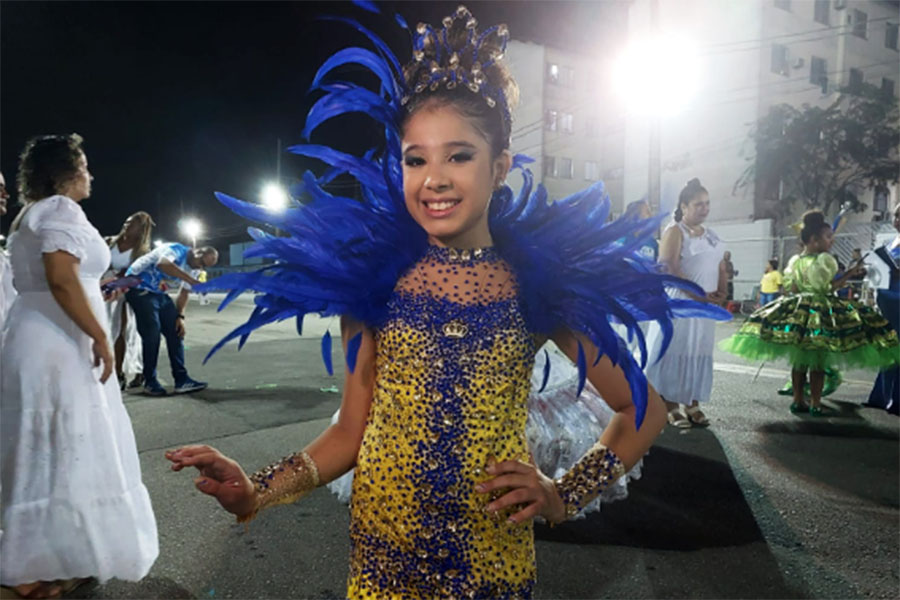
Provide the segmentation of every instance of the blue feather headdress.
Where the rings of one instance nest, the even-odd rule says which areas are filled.
[[[250,228],[255,243],[245,255],[273,261],[253,272],[227,274],[204,285],[204,290],[228,290],[219,311],[244,291],[256,291],[255,307],[248,320],[212,347],[207,359],[229,341],[239,339],[242,347],[252,331],[268,323],[295,317],[299,332],[304,314],[348,315],[376,329],[387,319],[387,304],[399,278],[426,252],[427,235],[406,211],[403,195],[399,126],[406,99],[418,92],[407,87],[399,61],[378,36],[353,19],[335,18],[355,28],[372,42],[376,50],[345,48],[326,60],[313,79],[312,89],[324,93],[309,112],[303,134],[307,139],[322,122],[353,112],[365,112],[384,129],[384,148],[356,156],[322,145],[300,144],[288,151],[320,160],[330,167],[320,178],[306,171],[301,185],[312,201],[280,213],[218,193],[217,198],[239,216],[275,227],[287,234],[284,238]],[[598,350],[595,362],[605,355],[622,368],[631,388],[638,428],[646,412],[647,382],[642,370],[649,357],[639,321],[658,321],[664,335],[663,352],[671,337],[673,317],[731,318],[727,312],[712,305],[669,297],[667,286],[703,295],[703,290],[687,281],[660,272],[636,252],[658,228],[661,217],[642,220],[631,213],[608,223],[610,203],[602,182],[561,200],[550,203],[544,186],[535,185],[526,164],[532,160],[517,154],[512,166],[520,171],[525,182],[517,195],[507,185],[495,192],[490,205],[490,228],[496,248],[517,274],[526,321],[533,332],[549,336],[563,326],[584,335]],[[508,35],[504,28],[494,28],[478,37],[472,17],[463,7],[445,21],[443,33],[421,25],[414,39],[413,53],[421,51],[421,35],[447,42],[446,30],[463,18],[471,47],[454,50],[442,45],[445,64],[435,67],[436,78],[418,91],[458,83],[508,112],[504,97],[470,73],[461,75],[458,60],[450,62],[464,50],[475,53],[487,34]],[[328,79],[336,68],[350,63],[363,66],[377,76],[380,83],[378,93],[349,82]],[[362,200],[333,195],[324,188],[338,175],[351,175],[360,185]],[[610,324],[622,323],[641,349],[639,364]],[[579,387],[584,385],[588,364],[585,349],[578,344]],[[359,344],[358,336],[348,344],[348,367],[353,368]],[[330,336],[323,338],[323,355],[330,373]],[[378,10],[365,1],[366,10]]]

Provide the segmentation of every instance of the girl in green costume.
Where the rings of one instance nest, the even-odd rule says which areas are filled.
[[[720,346],[724,350],[751,360],[787,359],[792,367],[793,400],[791,411],[821,415],[821,400],[826,369],[841,366],[850,366],[882,369],[897,364],[900,359],[897,334],[880,314],[869,307],[839,298],[833,293],[853,274],[852,270],[835,279],[838,267],[834,257],[829,254],[833,233],[822,212],[815,209],[804,214],[800,237],[805,246],[804,252],[793,257],[785,270],[784,288],[787,294],[753,312],[736,334],[723,341]],[[808,371],[809,376],[810,404],[805,402],[803,393]]]

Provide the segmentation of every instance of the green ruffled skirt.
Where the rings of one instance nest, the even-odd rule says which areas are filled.
[[[752,361],[786,359],[792,366],[819,370],[829,367],[857,367],[881,369],[900,363],[900,347],[897,333],[879,312],[867,306],[830,295],[806,293],[784,295],[758,309],[748,317],[736,334],[722,341],[719,346],[723,350]]]

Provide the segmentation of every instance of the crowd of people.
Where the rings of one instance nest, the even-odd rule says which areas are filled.
[[[330,427],[305,448],[250,475],[216,449],[200,444],[166,452],[173,470],[197,468],[196,487],[244,523],[271,506],[296,500],[327,482],[350,503],[350,562],[347,597],[531,597],[536,576],[533,521],[563,522],[622,494],[665,423],[680,428],[710,425],[702,406],[711,398],[716,320],[723,320],[734,272],[723,241],[705,224],[711,209],[709,192],[696,177],[687,183],[658,245],[651,239],[660,222],[645,203],[634,204],[621,219],[607,221],[608,202],[601,184],[550,205],[531,185],[529,173],[518,196],[504,184],[509,171],[524,164],[508,151],[517,86],[501,58],[509,34],[503,26],[478,37],[473,16],[462,6],[437,29],[416,28],[412,61],[397,75],[385,50],[364,60],[381,77],[397,76],[384,98],[347,85],[326,87],[326,98],[350,112],[363,102],[385,130],[384,157],[358,159],[318,145],[300,149],[357,177],[367,202],[343,202],[307,180],[314,202],[289,212],[279,226],[303,244],[260,237],[275,258],[262,291],[256,275],[235,274],[210,283],[218,289],[260,292],[256,311],[239,334],[289,315],[340,315],[346,365],[341,406]],[[161,337],[165,337],[175,394],[203,390],[185,369],[183,340],[189,289],[199,283],[197,271],[217,264],[215,248],[167,244],[151,250],[152,216],[141,211],[129,216],[118,235],[103,239],[80,206],[90,195],[92,179],[79,135],[34,137],[21,154],[17,185],[22,206],[11,227],[8,260],[0,259],[0,308],[7,307],[0,357],[2,425],[2,583],[23,598],[57,597],[89,578],[138,580],[147,574],[159,552],[155,519],[141,474],[132,426],[122,401],[122,388],[134,383],[152,397],[167,394],[156,372]],[[793,411],[820,415],[824,368],[842,364],[883,368],[872,405],[897,392],[896,277],[881,310],[895,310],[892,325],[877,311],[842,301],[833,294],[844,283],[830,254],[831,230],[820,211],[804,215],[803,253],[791,259],[782,281],[770,276],[768,289],[784,290],[753,314],[724,347],[746,358],[787,359],[793,367]],[[329,61],[330,70],[358,59],[346,52]],[[173,301],[164,285],[166,279],[184,283]],[[896,263],[900,242],[886,250]],[[226,198],[237,212],[251,209]]]
[[[8,252],[0,254],[0,408],[2,412],[2,547],[0,565],[4,584],[11,584],[24,597],[51,597],[64,593],[89,577],[139,579],[146,574],[158,554],[156,526],[147,491],[143,485],[132,426],[120,396],[128,381],[153,395],[165,394],[155,376],[161,326],[172,358],[176,394],[199,390],[206,384],[189,379],[183,365],[183,319],[188,287],[182,288],[177,313],[169,296],[160,290],[161,278],[168,275],[192,284],[198,281],[181,267],[213,266],[218,258],[213,248],[190,249],[179,244],[163,244],[151,252],[152,216],[142,211],[128,217],[117,235],[103,238],[85,215],[80,204],[90,196],[92,179],[80,135],[39,136],[28,141],[21,155],[17,183],[21,207],[10,228]],[[6,214],[9,193],[0,174],[0,213]],[[160,297],[157,310],[147,309],[147,297]]]

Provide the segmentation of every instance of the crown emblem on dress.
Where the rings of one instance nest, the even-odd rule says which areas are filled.
[[[459,320],[454,320],[444,324],[442,329],[445,337],[456,339],[460,339],[466,336],[468,332],[468,326],[463,322]]]
[[[485,74],[485,70],[503,57],[509,38],[508,27],[503,24],[495,25],[480,33],[476,31],[477,21],[465,6],[460,5],[455,12],[442,20],[443,28],[439,32],[426,23],[419,23],[413,35],[413,60],[428,67],[421,72],[416,81],[410,83],[409,95],[403,97],[401,101],[404,105],[416,94],[436,90],[441,86],[451,89],[461,86],[481,95],[490,108],[498,107],[509,124],[508,102],[502,90],[490,84]]]

